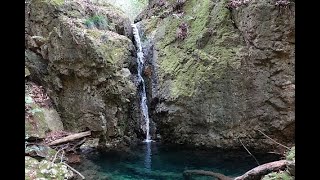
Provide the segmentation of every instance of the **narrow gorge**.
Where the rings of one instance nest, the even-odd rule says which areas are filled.
[[[286,0],[86,0],[25,0],[25,179],[112,179],[116,180],[155,179],[210,179],[214,177],[222,179],[295,179],[295,2]],[[265,169],[251,174],[250,170],[266,163]]]

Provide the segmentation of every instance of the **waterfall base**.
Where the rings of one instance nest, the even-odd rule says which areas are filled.
[[[150,142],[154,142],[154,140],[148,139],[150,140],[145,139],[144,141],[143,139],[143,142],[150,143]]]
[[[187,170],[201,169],[207,171],[212,171],[221,173],[227,176],[234,177],[238,176],[257,166],[256,161],[245,151],[235,151],[237,152],[222,151],[218,152],[210,150],[190,150],[180,146],[173,146],[163,145],[160,143],[155,142],[153,143],[143,143],[133,148],[132,151],[126,152],[114,152],[96,153],[88,154],[83,158],[82,163],[73,166],[88,179],[100,179],[96,176],[102,176],[108,179],[118,179],[135,180],[142,179],[146,180],[163,179],[167,179],[184,180],[183,172]],[[272,154],[259,154],[255,153],[255,156],[261,164],[281,159],[279,156]],[[201,176],[199,179],[206,180],[212,179],[212,177]],[[197,177],[193,178],[198,179]]]

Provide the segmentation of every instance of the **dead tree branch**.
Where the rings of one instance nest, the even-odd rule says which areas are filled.
[[[239,140],[242,145],[246,150],[255,160],[258,165],[260,165],[258,161],[255,157],[245,146],[240,139]]]
[[[65,152],[63,151],[66,147],[59,149],[56,153],[51,163],[49,164],[48,169],[51,168],[51,167],[54,163],[56,159],[59,152],[61,151]]]
[[[258,130],[258,131],[271,140],[277,144],[281,146],[286,148],[286,149],[290,150],[290,148],[286,146],[281,144],[274,140],[270,137],[263,133],[262,131]]]
[[[61,162],[68,167],[73,171],[79,175],[82,179],[85,179],[85,177],[79,172],[66,163],[65,162]]]

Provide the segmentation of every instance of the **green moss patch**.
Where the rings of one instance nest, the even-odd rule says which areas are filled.
[[[85,20],[84,23],[85,24],[87,28],[91,29],[95,27],[96,28],[101,30],[105,30],[110,29],[109,24],[109,22],[107,18],[101,15],[95,15]]]
[[[102,55],[107,62],[108,63],[113,64],[117,64],[115,63],[120,62],[126,59],[129,52],[129,47],[132,42],[127,38],[123,36],[117,34],[110,31],[101,31],[97,29],[90,29],[92,30],[87,30],[87,34],[91,37],[92,37],[92,41],[95,45],[96,47],[96,51],[97,51],[102,54]]]
[[[295,146],[293,146],[286,154],[286,159],[291,161],[295,160]]]
[[[280,172],[273,172],[268,174],[261,179],[263,180],[294,180],[294,178],[287,173],[288,172],[282,171]]]
[[[25,179],[28,180],[32,180],[37,178],[52,179],[69,179],[73,176],[73,172],[67,169],[67,165],[66,167],[63,163],[57,163],[53,164],[49,161],[45,160],[43,160],[39,162],[35,159],[28,156],[25,156]]]
[[[25,136],[32,137],[41,138],[45,138],[45,135],[47,131],[49,131],[48,125],[47,125],[43,111],[39,106],[34,103],[30,103],[31,110],[28,112],[32,114],[32,117],[25,119]]]
[[[178,19],[172,15],[157,23],[158,31],[159,34],[157,38],[156,46],[159,50],[158,61],[160,65],[160,72],[163,76],[171,79],[171,95],[175,97],[182,96],[192,96],[196,90],[199,84],[211,82],[219,78],[223,77],[228,68],[237,69],[242,65],[237,55],[242,47],[239,32],[233,27],[230,12],[225,6],[228,1],[220,1],[215,3],[209,0],[198,1],[194,0],[186,1],[184,8],[185,15]],[[177,32],[179,25],[184,22],[188,24],[188,33],[184,40],[177,39]],[[150,24],[155,24],[154,21],[149,19]],[[198,43],[202,43],[200,47]],[[205,40],[207,42],[200,42]]]
[[[45,2],[56,6],[60,6],[64,4],[65,2],[65,0],[42,0],[42,2]]]

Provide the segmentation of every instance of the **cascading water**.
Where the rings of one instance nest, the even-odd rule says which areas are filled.
[[[138,74],[138,79],[139,85],[143,86],[142,87],[140,91],[139,89],[139,93],[141,100],[140,107],[142,111],[142,116],[145,122],[146,126],[146,137],[145,142],[150,142],[152,141],[150,137],[150,132],[149,123],[150,125],[149,119],[147,101],[146,90],[145,86],[145,82],[142,76],[142,72],[144,65],[144,57],[142,49],[142,44],[141,44],[139,32],[137,27],[136,24],[132,24],[133,32],[134,37],[137,49],[137,54]]]

